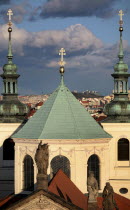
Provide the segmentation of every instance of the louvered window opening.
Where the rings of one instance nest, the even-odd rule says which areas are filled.
[[[54,176],[58,171],[60,168],[70,179],[70,163],[69,159],[64,156],[59,155],[59,156],[54,157],[51,162],[52,176]]]
[[[13,139],[9,139],[11,138],[7,139],[6,139],[3,144],[3,160],[14,160],[14,144],[15,146]]]
[[[28,155],[26,155],[25,159],[24,157],[23,168],[23,190],[27,191],[31,191],[34,190],[34,169],[33,162],[32,158]]]
[[[123,138],[119,140],[118,143],[118,160],[121,161],[128,161],[129,159],[129,143],[128,139]]]
[[[94,173],[94,177],[95,177],[98,183],[98,185],[100,190],[100,179],[99,175],[100,171],[99,164],[99,160],[98,156],[94,154],[95,155],[91,155],[88,160],[87,177],[88,175],[89,177],[89,171],[92,171]]]

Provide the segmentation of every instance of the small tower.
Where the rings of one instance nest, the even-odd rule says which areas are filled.
[[[11,17],[13,14],[11,9],[9,9],[7,15],[9,16],[8,29],[9,36],[8,47],[8,53],[7,57],[8,61],[3,67],[3,74],[1,74],[1,76],[3,80],[3,99],[0,103],[0,122],[7,123],[18,123],[23,121],[28,111],[28,107],[24,104],[19,101],[18,98],[18,97],[17,79],[21,75],[17,74],[17,67],[13,62],[12,46],[11,41],[12,26]]]
[[[110,103],[106,105],[104,109],[104,113],[108,116],[103,122],[103,123],[107,122],[106,123],[110,122],[110,123],[114,122],[121,123],[126,123],[130,122],[130,102],[128,98],[128,79],[130,75],[128,72],[128,65],[124,63],[123,59],[124,57],[123,48],[122,37],[123,27],[123,23],[122,16],[124,15],[122,10],[120,10],[119,13],[120,18],[119,25],[120,36],[119,53],[118,55],[119,61],[114,67],[114,72],[112,75],[112,76],[114,79],[114,100]]]

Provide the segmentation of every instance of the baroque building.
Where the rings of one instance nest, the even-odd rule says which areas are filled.
[[[95,175],[99,182],[99,188],[103,189],[105,183],[108,178],[105,172],[107,169],[104,160],[107,161],[108,157],[109,147],[108,143],[112,137],[102,129],[102,128],[91,116],[84,108],[65,85],[64,82],[64,68],[63,63],[60,68],[61,80],[59,87],[55,90],[44,104],[35,114],[18,132],[13,135],[13,138],[15,142],[15,154],[17,158],[15,161],[15,168],[18,168],[15,171],[15,177],[19,177],[19,179],[15,179],[15,193],[19,193],[22,191],[26,191],[34,189],[34,184],[36,181],[37,170],[34,158],[35,156],[35,152],[40,141],[49,144],[49,162],[48,175],[50,179],[55,175],[57,171],[61,168],[66,174],[76,185],[83,193],[87,193],[87,176],[89,170],[94,170]],[[30,171],[26,170],[26,165],[30,164]],[[61,55],[63,52],[63,47],[61,50]],[[27,177],[30,177],[30,181],[29,178],[26,182]]]
[[[19,127],[24,119],[24,115],[27,111],[27,107],[23,105],[15,105],[19,104],[16,89],[18,76],[16,72],[16,68],[12,62],[11,38],[9,38],[9,48],[8,63],[2,75],[4,82],[4,90],[3,101],[0,106],[0,110],[3,110],[3,104],[10,104],[10,112],[5,111],[3,117],[4,122],[1,122],[1,132],[3,132],[3,139],[1,139],[1,146],[2,150],[1,154],[1,175],[3,172],[3,178],[5,178],[5,183],[9,184],[8,171],[11,167],[11,171],[10,173],[12,177],[10,189],[14,190],[15,194],[24,193],[30,193],[36,189],[36,181],[37,169],[35,161],[35,153],[39,143],[41,141],[49,144],[49,157],[48,180],[51,180],[60,168],[85,195],[87,192],[87,179],[89,171],[93,171],[99,186],[99,192],[102,192],[106,182],[110,182],[116,193],[121,194],[129,198],[130,194],[130,181],[129,176],[130,172],[129,157],[130,125],[130,104],[128,98],[128,79],[129,75],[127,71],[128,69],[127,65],[123,62],[123,50],[122,39],[123,23],[120,19],[120,34],[119,61],[115,66],[113,75],[115,87],[114,92],[114,100],[105,107],[104,111],[108,117],[99,125],[84,108],[65,85],[64,80],[65,63],[63,58],[65,51],[62,47],[60,53],[61,57],[60,64],[60,71],[61,79],[58,87],[50,96],[44,104],[24,126]],[[15,142],[15,159],[3,160],[2,155],[7,154],[6,149],[11,147],[6,146],[4,150],[4,140],[11,137],[11,141]],[[7,153],[10,154],[14,152],[14,145],[12,145],[12,149]],[[9,37],[11,36],[12,27],[11,30],[9,28]],[[3,129],[10,128],[10,133]],[[13,179],[15,180],[13,189]]]
[[[3,80],[3,99],[0,103],[0,148],[1,146],[0,155],[0,197],[9,193],[13,191],[14,181],[14,142],[12,138],[11,137],[12,133],[18,129],[24,123],[25,117],[28,111],[28,107],[24,104],[19,101],[18,98],[18,92],[17,81],[19,76],[20,76],[17,72],[17,67],[13,62],[13,58],[11,42],[12,24],[10,19],[9,18],[8,29],[9,36],[8,47],[8,53],[7,57],[8,61],[3,67],[3,74],[1,74],[1,76]],[[11,10],[8,11],[9,17],[12,13]]]
[[[118,55],[119,61],[114,67],[114,74],[113,72],[112,76],[114,79],[114,98],[110,103],[105,106],[104,111],[104,112],[107,116],[107,117],[102,123],[103,128],[113,137],[109,143],[109,148],[110,146],[109,153],[109,180],[111,184],[114,188],[117,193],[123,193],[126,197],[130,198],[130,102],[128,98],[128,78],[130,75],[128,72],[128,65],[124,63],[123,58],[124,58],[122,38],[123,28],[122,13],[122,9],[120,12],[121,17],[119,22],[120,26],[119,28],[120,36],[119,53]]]

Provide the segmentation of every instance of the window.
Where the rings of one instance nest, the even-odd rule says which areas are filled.
[[[129,143],[128,139],[123,138],[119,140],[118,143],[118,160],[121,161],[125,161],[129,160]]]
[[[6,82],[4,82],[4,91],[6,94]]]
[[[98,156],[94,154],[95,155],[91,155],[88,160],[87,176],[88,178],[89,175],[89,171],[93,171],[94,175],[94,177],[95,177],[97,181],[99,186],[100,186],[99,179],[99,170],[100,172],[99,165],[99,160]]]
[[[120,93],[123,93],[123,81],[120,81]]]
[[[32,156],[26,155],[23,162],[23,190],[29,191],[33,191],[34,189],[34,172],[33,159],[30,157]]]
[[[10,90],[10,82],[8,82],[8,93],[12,92]]]
[[[122,188],[118,191],[122,194],[126,194],[128,191],[128,189],[126,188]]]
[[[15,82],[13,82],[13,93],[15,93]]]
[[[53,177],[58,171],[60,168],[70,179],[70,163],[69,159],[64,156],[59,155],[59,156],[54,157],[51,162],[52,176],[50,177]]]
[[[3,160],[14,160],[14,141],[10,138],[8,139],[6,139],[3,144]]]

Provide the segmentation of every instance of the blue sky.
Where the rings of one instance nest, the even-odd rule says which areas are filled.
[[[8,20],[6,14],[8,9],[11,8],[14,14],[12,19],[13,23],[13,31],[12,35],[13,51],[14,56],[13,61],[18,67],[18,72],[21,76],[19,79],[19,93],[23,95],[28,94],[33,94],[50,93],[58,86],[60,79],[58,62],[59,60],[58,50],[63,46],[66,50],[66,54],[65,59],[66,63],[64,76],[66,84],[70,90],[76,90],[80,91],[91,90],[97,90],[103,95],[111,93],[113,88],[113,78],[110,76],[113,71],[113,67],[118,61],[117,57],[119,44],[119,23],[118,25],[119,19],[118,12],[121,8],[124,12],[123,18],[124,22],[123,42],[125,55],[124,60],[130,67],[130,29],[129,25],[130,15],[130,2],[127,0],[50,0],[40,0],[36,1],[30,0],[0,0],[0,7],[0,70],[2,73],[2,67],[7,61],[6,57],[7,53],[8,34],[7,29],[7,24]],[[2,78],[0,85],[2,90]]]

